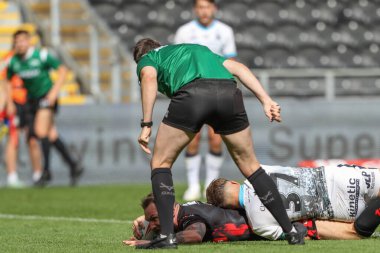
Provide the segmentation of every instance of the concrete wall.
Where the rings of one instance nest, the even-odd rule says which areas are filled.
[[[245,104],[254,134],[254,142],[257,155],[260,161],[264,164],[296,165],[300,160],[310,159],[351,158],[371,158],[380,157],[380,100],[348,99],[330,103],[323,100],[278,100],[282,107],[283,123],[271,123],[267,120],[259,103],[253,99],[246,99]],[[66,107],[61,107],[57,120],[61,134],[69,145],[71,150],[78,158],[82,160],[87,170],[82,182],[88,184],[97,183],[113,183],[150,182],[149,158],[140,149],[137,142],[137,138],[140,132],[139,122],[141,117],[141,104],[136,104],[123,105]],[[55,184],[68,184],[68,169],[61,161],[60,157],[53,151],[52,167]],[[20,176],[26,181],[30,180],[31,172],[27,151],[22,140],[20,155]],[[225,162],[223,166],[221,176],[238,179],[242,178],[233,162],[225,151]],[[155,108],[153,133],[155,134],[159,123],[166,111],[168,100],[158,100]],[[182,154],[174,166],[173,174],[177,182],[186,180],[183,156]],[[202,138],[202,151],[207,152],[207,138]],[[0,185],[5,182],[5,171],[0,169]],[[5,168],[3,162],[0,168]],[[2,148],[0,156],[4,153]],[[154,135],[151,142],[153,145]]]

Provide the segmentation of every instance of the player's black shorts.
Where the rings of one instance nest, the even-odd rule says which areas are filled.
[[[214,129],[215,133],[226,135],[235,133],[247,128],[249,124],[244,105],[241,91],[237,87],[235,81],[226,79],[197,79],[183,87],[173,95],[167,112],[163,120],[163,123],[185,131],[189,131],[195,133],[199,132],[204,124],[208,124]]]

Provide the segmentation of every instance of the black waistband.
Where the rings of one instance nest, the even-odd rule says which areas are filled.
[[[179,89],[178,91],[185,90],[194,86],[207,84],[210,85],[233,85],[236,87],[237,84],[235,80],[231,79],[224,79],[206,78],[199,78],[190,82]]]

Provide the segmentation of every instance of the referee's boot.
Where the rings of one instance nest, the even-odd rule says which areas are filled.
[[[304,239],[307,234],[307,230],[303,224],[298,222],[294,222],[293,225],[296,231],[297,232],[290,232],[285,234],[285,238],[288,242],[288,244],[293,245],[304,245],[305,243]]]
[[[39,187],[43,187],[47,185],[49,181],[53,180],[52,179],[52,176],[49,170],[44,170],[39,180],[34,183],[35,186]]]
[[[71,167],[70,170],[70,185],[72,186],[76,186],[78,182],[84,171],[84,168],[79,162],[74,165],[76,166]]]
[[[149,243],[141,245],[136,246],[136,249],[177,249],[178,247],[177,241],[175,235],[173,234],[169,234],[168,236],[164,236],[160,235],[161,236],[154,240]]]

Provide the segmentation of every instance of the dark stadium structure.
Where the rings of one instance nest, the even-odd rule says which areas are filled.
[[[228,24],[234,29],[238,53],[238,59],[253,69],[340,69],[344,68],[353,69],[375,69],[380,67],[380,0],[296,0],[292,1],[280,0],[236,0],[232,1],[220,0],[218,4],[218,10],[217,18]],[[193,18],[192,11],[192,0],[91,0],[89,1],[99,14],[122,39],[128,48],[132,48],[136,41],[143,37],[149,36],[159,40],[163,43],[172,43],[176,29]],[[297,96],[297,92],[306,95],[302,89],[306,88],[310,96],[318,96],[323,95],[327,84],[326,78],[315,78],[311,75],[306,78],[289,79],[282,81],[271,78],[269,84],[272,94],[292,95]],[[354,94],[365,95],[380,95],[380,76],[360,74],[366,78],[354,78],[342,76],[337,76],[335,80],[335,91],[337,96]],[[299,90],[297,84],[301,82],[307,85]]]

